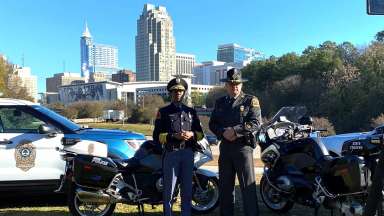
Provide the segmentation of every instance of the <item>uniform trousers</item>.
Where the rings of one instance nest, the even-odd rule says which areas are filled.
[[[192,185],[192,178],[194,159],[194,152],[189,148],[179,150],[170,152],[164,152],[163,165],[163,183],[164,187],[163,196],[164,200],[163,206],[164,216],[172,216],[172,196],[175,190],[176,183],[179,179],[180,184],[181,200],[181,216],[190,216],[191,214]]]
[[[219,170],[220,211],[220,216],[234,216],[234,206],[235,198],[234,194],[235,178],[236,174],[237,174],[243,200],[244,215],[249,216],[255,216],[259,215],[256,186],[255,180],[253,160],[253,150],[250,146],[246,146],[241,143],[231,143],[224,141],[220,144]]]

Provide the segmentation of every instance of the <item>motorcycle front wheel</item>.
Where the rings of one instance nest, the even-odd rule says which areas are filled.
[[[279,192],[275,190],[272,186],[270,186],[268,182],[265,178],[265,176],[264,175],[261,179],[260,184],[260,191],[261,197],[263,202],[268,208],[277,213],[285,213],[292,209],[292,208],[294,204],[292,201],[288,200],[281,196]]]
[[[71,215],[76,216],[111,216],[115,210],[116,204],[112,203],[107,204],[91,203],[85,203],[80,201],[77,194],[75,188],[76,190],[75,186],[71,186],[68,195],[68,207],[71,214]]]
[[[219,202],[219,185],[218,178],[216,177],[211,177],[209,178],[208,178],[206,186],[204,188],[200,188],[195,185],[194,185],[192,197],[192,213],[197,214],[206,214],[212,211],[218,206]]]

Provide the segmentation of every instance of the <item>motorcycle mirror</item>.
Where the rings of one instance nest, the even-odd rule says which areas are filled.
[[[312,118],[308,116],[303,116],[305,117],[301,117],[299,120],[299,124],[304,125],[311,125],[313,124],[313,120]]]
[[[367,14],[372,15],[384,15],[384,1],[380,0],[367,0]]]

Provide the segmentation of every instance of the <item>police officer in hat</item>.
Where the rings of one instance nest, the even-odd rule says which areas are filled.
[[[197,145],[197,141],[201,140],[204,136],[200,122],[195,110],[183,104],[182,102],[186,89],[188,89],[188,85],[184,79],[180,78],[174,78],[168,83],[167,88],[171,97],[171,104],[159,109],[155,123],[155,127],[153,133],[153,139],[164,147],[163,170],[163,181],[164,189],[163,193],[164,199],[164,216],[172,216],[172,195],[174,192],[176,182],[179,178],[181,193],[181,216],[191,216],[192,184],[192,176],[194,160],[194,150]]]
[[[220,216],[234,216],[234,196],[235,176],[237,175],[242,195],[244,212],[246,216],[254,216],[258,215],[258,208],[254,170],[253,159],[253,149],[256,143],[249,140],[249,136],[250,132],[255,132],[261,124],[261,112],[259,102],[255,96],[244,94],[242,91],[242,83],[247,81],[241,78],[240,70],[234,69],[227,70],[227,78],[220,80],[224,83],[228,94],[218,99],[217,100],[209,122],[209,128],[221,141],[220,147],[219,166],[219,172],[220,180],[219,184],[220,198]]]

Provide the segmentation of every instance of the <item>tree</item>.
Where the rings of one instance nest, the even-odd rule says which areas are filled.
[[[116,110],[123,110],[124,112],[125,117],[130,117],[132,114],[133,110],[135,106],[132,100],[125,101],[119,100],[115,100],[117,101],[109,102],[104,104],[104,110],[111,110],[109,109]]]
[[[102,102],[80,101],[82,102],[77,102],[70,105],[65,109],[73,109],[77,111],[77,118],[97,118],[102,116],[104,107],[104,103]],[[71,114],[75,113],[71,111],[68,115],[71,116],[70,114]]]
[[[59,102],[54,102],[56,103],[47,104],[46,106],[51,109],[55,111],[59,111],[59,112],[65,109],[65,108],[64,104]]]
[[[5,60],[2,58],[0,58],[0,91],[3,95],[8,93],[8,75],[12,72],[12,68],[10,64]]]
[[[191,95],[192,102],[194,106],[201,106],[205,105],[205,102],[207,94],[202,93],[198,92],[192,92]]]
[[[88,117],[91,118],[97,118],[102,117],[104,108],[104,104],[100,102],[89,102],[87,103],[86,104],[86,108],[88,111]]]
[[[351,43],[349,42],[343,42],[343,43],[337,46],[337,50],[340,57],[343,61],[344,63],[349,64],[354,64],[356,61],[359,55],[357,48]]]
[[[131,100],[127,100],[129,101],[126,101],[124,110],[125,114],[125,118],[126,116],[127,118],[131,116],[135,107],[135,105],[133,101]]]
[[[22,85],[21,79],[17,76],[13,74],[13,69],[12,64],[0,57],[0,97],[6,97],[26,100],[33,101],[33,97],[29,96],[27,90]]]
[[[380,42],[384,42],[384,31],[379,31],[381,32],[377,32],[375,36],[376,41]]]
[[[144,106],[141,104],[134,108],[132,112],[132,117],[131,115],[130,121],[133,122],[138,123],[136,122],[145,123],[152,123],[153,121],[156,117],[157,112],[159,108],[164,106],[165,105],[164,101],[162,97],[158,95],[147,95],[145,96],[144,97]]]
[[[65,108],[61,111],[61,114],[70,119],[76,119],[78,115],[78,110],[75,108],[70,106]]]
[[[211,89],[208,93],[206,99],[206,103],[205,101],[206,106],[210,108],[214,107],[215,103],[216,100],[221,97],[225,95],[226,95],[226,89],[223,87],[218,87]]]
[[[313,127],[316,129],[326,129],[326,131],[321,133],[324,136],[328,136],[333,135],[335,134],[335,130],[333,125],[327,118],[321,117],[313,117]]]

